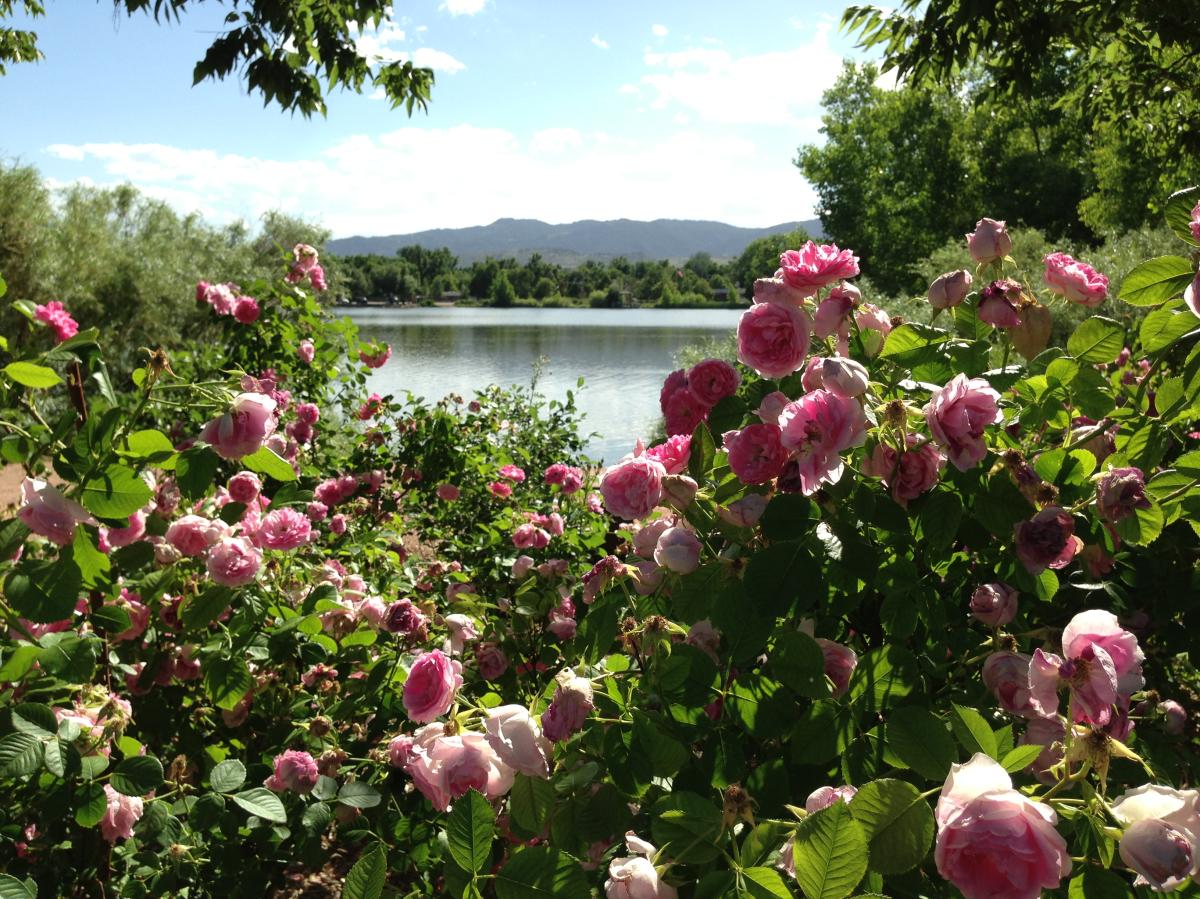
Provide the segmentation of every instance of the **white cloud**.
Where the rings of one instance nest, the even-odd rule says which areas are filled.
[[[618,93],[628,95],[640,95],[640,88],[633,84],[626,83],[621,85],[618,89]]]
[[[651,32],[658,37],[666,37],[669,32],[668,28],[664,25],[660,24],[653,24],[651,27]]]
[[[404,42],[406,38],[404,30],[391,21],[385,21],[379,28],[371,30],[361,30],[355,42],[358,54],[364,58],[386,62],[404,61],[409,55],[395,46]]]
[[[128,182],[184,211],[199,211],[213,221],[254,220],[269,208],[320,220],[337,235],[401,233],[439,227],[458,227],[487,223],[501,217],[530,217],[558,223],[587,218],[699,218],[757,227],[809,216],[815,197],[784,154],[764,151],[749,138],[720,131],[683,130],[654,140],[627,138],[566,128],[546,128],[524,141],[505,129],[461,125],[443,129],[410,127],[381,134],[349,136],[308,160],[283,160],[153,144],[102,143],[49,146],[48,152],[99,184]]]
[[[639,81],[655,95],[650,105],[652,110],[675,111],[681,107],[695,113],[704,121],[722,124],[795,126],[815,120],[819,113],[821,94],[832,85],[841,69],[841,55],[828,45],[829,24],[820,23],[810,40],[792,49],[737,57],[723,49],[697,48],[668,52],[645,52],[643,59],[648,71]],[[804,140],[817,139],[815,131],[797,136]]]
[[[429,68],[450,74],[454,74],[466,68],[465,64],[444,51],[428,48],[419,48],[412,54],[412,60],[415,66]]]
[[[591,43],[600,49],[605,50],[609,49],[609,43],[605,40],[601,38],[599,34],[594,34],[591,38]]]
[[[446,9],[451,15],[456,16],[462,15],[473,16],[482,11],[486,4],[487,0],[446,0],[441,8]]]

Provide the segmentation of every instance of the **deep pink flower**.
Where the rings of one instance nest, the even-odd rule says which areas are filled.
[[[237,298],[233,312],[233,317],[241,324],[251,324],[259,319],[261,312],[260,306],[255,298],[247,296],[242,296]]]
[[[1019,717],[1032,718],[1041,716],[1040,705],[1035,707],[1030,690],[1030,671],[1031,657],[1025,654],[1006,651],[993,652],[986,660],[982,672],[982,680],[987,689],[992,692],[1002,709]]]
[[[526,477],[524,470],[518,466],[511,464],[503,465],[499,470],[500,476],[508,480],[519,483],[524,481]]]
[[[1017,328],[1023,323],[1020,315],[1021,287],[1019,283],[1011,279],[994,280],[981,291],[977,317],[982,321],[994,327],[1007,328]]]
[[[311,538],[311,524],[306,515],[291,506],[270,511],[263,519],[255,535],[256,542],[260,545],[272,550],[291,550],[307,544]]]
[[[368,367],[374,369],[382,367],[390,358],[392,354],[392,349],[390,345],[384,344],[381,346],[377,344],[372,344],[369,351],[366,349],[360,350],[359,357],[361,362]]]
[[[710,407],[714,406],[721,400],[735,394],[740,383],[740,376],[735,368],[721,359],[707,359],[693,366],[687,373],[688,389],[701,404]]]
[[[871,454],[862,464],[862,473],[882,479],[884,485],[891,488],[893,498],[900,506],[905,506],[932,488],[938,481],[940,472],[945,462],[945,457],[933,443],[923,441],[916,434],[908,433],[906,439],[909,449],[900,454],[891,446],[883,443],[877,444]]]
[[[808,352],[810,324],[806,312],[795,307],[776,303],[757,303],[746,310],[740,318],[737,333],[739,361],[766,377],[780,378],[800,369]]]
[[[849,250],[841,250],[835,245],[818,245],[810,240],[799,250],[789,250],[781,254],[780,263],[783,279],[787,285],[799,291],[805,296],[812,296],[820,288],[840,280],[851,278],[859,274],[858,258]]]
[[[710,408],[701,403],[687,388],[676,391],[666,398],[663,408],[665,430],[668,435],[691,435],[697,425],[707,417]]]
[[[258,498],[262,488],[262,483],[258,476],[252,472],[242,471],[232,477],[227,485],[230,498],[235,502],[249,504]]]
[[[752,424],[739,431],[728,431],[723,436],[723,443],[728,455],[730,468],[741,482],[748,484],[766,483],[777,476],[788,458],[788,452],[782,445],[780,428],[773,424]]]
[[[458,500],[460,496],[460,490],[456,485],[448,483],[444,483],[437,486],[435,492],[438,498],[447,502],[452,502]]]
[[[75,336],[78,332],[78,325],[60,301],[52,301],[46,304],[35,306],[35,317],[49,326],[55,333],[57,342],[61,343]]]
[[[304,339],[299,344],[297,348],[297,354],[301,361],[310,366],[315,357],[315,347],[311,339]]]
[[[837,698],[845,694],[848,690],[853,673],[857,666],[858,656],[852,648],[828,639],[816,638],[816,642],[821,649],[824,660],[824,672],[833,684],[833,697]]]
[[[822,482],[836,483],[842,473],[843,465],[840,453],[865,441],[867,421],[862,408],[856,400],[843,398],[823,389],[819,389],[807,394],[786,406],[780,416],[781,440],[784,449],[798,456],[799,474],[802,492],[807,495],[816,492]]]
[[[593,708],[593,691],[591,683],[587,678],[577,677],[571,669],[567,667],[556,676],[557,687],[550,705],[543,714],[541,719],[542,731],[546,738],[555,742],[561,742],[582,729],[583,725]]]
[[[407,715],[412,720],[419,723],[431,722],[447,713],[452,706],[458,690],[462,686],[461,663],[450,658],[437,649],[420,656],[413,664],[403,688],[403,701]]]
[[[297,405],[295,411],[297,419],[301,422],[310,425],[315,425],[320,419],[320,407],[314,403],[305,402]]]
[[[1108,470],[1097,482],[1097,511],[1101,518],[1112,523],[1116,523],[1131,515],[1135,515],[1137,510],[1151,509],[1151,503],[1145,492],[1145,477],[1142,471],[1134,466]]]
[[[941,389],[934,392],[924,410],[927,423],[935,440],[946,453],[950,462],[961,471],[965,471],[979,463],[988,452],[983,436],[987,425],[1001,421],[1003,416],[998,406],[999,394],[982,378],[968,379],[965,374],[960,373]]]
[[[502,676],[508,665],[508,659],[500,647],[493,643],[479,643],[475,649],[475,657],[481,676],[488,680],[494,680]]]
[[[1045,270],[1043,279],[1052,292],[1062,296],[1069,302],[1088,307],[1097,307],[1108,297],[1109,279],[1089,265],[1078,261],[1064,253],[1053,253],[1044,257]]]
[[[513,491],[511,486],[501,481],[497,481],[489,484],[487,489],[495,496],[501,499],[505,499],[511,496]]]
[[[544,476],[545,483],[552,485],[558,485],[564,494],[569,495],[575,493],[582,487],[584,476],[582,469],[561,463],[555,463],[545,469]]]
[[[670,475],[679,474],[686,470],[690,460],[691,432],[685,434],[672,435],[665,441],[646,450],[644,457],[658,461],[663,465],[666,474]]]
[[[978,222],[974,232],[966,235],[969,253],[974,261],[979,264],[984,264],[998,261],[1010,254],[1012,247],[1012,240],[1006,229],[1006,223],[985,217]]]
[[[234,400],[229,411],[208,423],[201,432],[200,439],[209,444],[223,458],[234,461],[261,449],[276,427],[275,411],[276,401],[261,393],[248,392],[238,395]]]
[[[655,459],[643,455],[630,457],[606,469],[600,479],[599,488],[603,496],[605,506],[609,513],[627,520],[639,519],[649,513],[662,499],[662,478],[668,474],[662,463]]]
[[[317,783],[319,775],[315,759],[307,752],[292,750],[287,750],[275,757],[273,774],[264,781],[264,786],[271,790],[279,792],[288,791],[304,794],[310,793]]]
[[[1056,569],[1066,568],[1083,547],[1082,540],[1074,534],[1074,518],[1068,511],[1056,506],[1050,506],[1041,510],[1030,520],[1018,523],[1014,528],[1015,540],[1015,549],[1017,556],[1031,574],[1039,574],[1047,568]]]
[[[981,622],[991,627],[1001,627],[1010,623],[1016,615],[1018,608],[1018,591],[1006,584],[999,582],[991,582],[979,586],[972,594],[969,605],[972,615]]]
[[[356,418],[361,421],[366,421],[376,416],[382,411],[384,403],[381,395],[373,392],[369,396],[356,412]]]
[[[549,533],[533,524],[528,522],[517,527],[514,531],[511,538],[514,547],[521,549],[539,549],[547,546],[551,538]]]

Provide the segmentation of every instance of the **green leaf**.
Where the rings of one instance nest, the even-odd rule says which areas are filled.
[[[994,759],[998,759],[998,749],[995,733],[978,711],[952,703],[951,727],[959,741],[970,754],[981,752]]]
[[[210,785],[213,790],[222,793],[231,793],[241,788],[246,778],[246,769],[242,762],[235,759],[228,759],[216,765],[210,774]]]
[[[893,710],[888,716],[886,722],[886,745],[902,762],[927,779],[933,781],[943,781],[957,755],[954,744],[943,722],[926,709],[918,706],[904,706]]]
[[[94,827],[101,821],[107,810],[107,801],[106,794],[101,784],[95,783],[86,783],[80,787],[76,795],[76,803],[75,820],[81,827]]]
[[[245,811],[266,821],[283,824],[287,821],[286,811],[281,800],[271,791],[262,787],[256,787],[231,795],[230,798]]]
[[[378,790],[369,784],[359,781],[351,781],[342,785],[337,795],[338,802],[347,806],[361,809],[374,807],[380,804],[381,796]]]
[[[1193,277],[1192,265],[1188,259],[1177,256],[1162,256],[1145,261],[1130,271],[1121,284],[1119,298],[1133,306],[1153,306],[1179,296]]]
[[[125,439],[126,451],[129,455],[154,463],[159,464],[173,457],[176,453],[173,443],[163,432],[153,429],[145,429],[133,432]]]
[[[522,774],[517,774],[509,798],[509,811],[514,822],[527,833],[535,835],[540,833],[544,827],[555,801],[553,786],[547,780]]]
[[[871,869],[885,875],[896,875],[914,868],[924,860],[934,835],[935,823],[932,809],[914,786],[906,782],[892,779],[883,779],[870,782],[859,789],[850,804],[850,811],[861,826],[869,845],[869,864]]]
[[[231,588],[214,584],[198,595],[188,598],[183,602],[180,614],[181,619],[186,629],[192,630],[205,627],[217,618],[230,604],[233,598],[234,592]]]
[[[212,485],[214,476],[220,464],[220,459],[212,449],[206,446],[195,446],[181,453],[176,464],[176,480],[184,499],[195,500],[202,498]]]
[[[206,659],[204,666],[204,686],[211,700],[221,709],[234,710],[252,686],[253,679],[246,662],[243,658],[225,657],[219,656]]]
[[[1067,343],[1068,352],[1081,362],[1096,364],[1113,362],[1124,347],[1125,339],[1124,329],[1118,322],[1097,315],[1083,321],[1070,336]]]
[[[563,852],[546,846],[537,846],[523,849],[513,854],[509,861],[495,877],[495,887],[497,899],[580,899],[589,895],[589,886],[579,863]]]
[[[935,358],[941,345],[953,339],[953,335],[943,330],[926,325],[909,322],[901,325],[890,332],[879,357],[892,359],[901,365],[910,367]]]
[[[77,748],[70,742],[55,738],[44,743],[44,762],[47,769],[53,774],[61,778],[68,779],[81,772],[82,768],[81,756]]]
[[[1149,508],[1141,509],[1135,509],[1133,513],[1120,520],[1116,525],[1116,529],[1121,538],[1131,545],[1138,546],[1147,546],[1159,537],[1163,529],[1165,521],[1164,515],[1161,507],[1157,501],[1151,499]]]
[[[922,534],[932,549],[947,549],[952,545],[957,534],[963,512],[963,504],[958,494],[947,491],[939,491],[931,494],[922,501],[919,516]]]
[[[807,899],[843,899],[848,896],[866,873],[868,865],[868,845],[864,832],[844,802],[836,803],[803,819],[797,829],[793,847],[796,879]]]
[[[771,499],[767,505],[760,522],[763,535],[771,540],[791,540],[798,539],[812,532],[819,520],[815,505],[806,497],[800,494],[792,494],[780,493]]]
[[[126,795],[141,797],[161,786],[164,780],[163,767],[157,758],[148,755],[128,758],[118,764],[110,777],[110,783],[115,790]]]
[[[24,644],[16,647],[0,667],[0,682],[8,683],[20,681],[24,676],[31,669],[41,650],[40,647],[28,644]]]
[[[377,845],[363,853],[348,873],[341,894],[341,899],[380,899],[386,882],[387,864],[385,851]]]
[[[36,884],[32,879],[20,880],[12,875],[0,874],[0,899],[38,899],[38,890]]]
[[[740,872],[743,880],[742,885],[738,892],[739,899],[743,897],[750,899],[793,899],[793,894],[777,870],[765,867],[747,867]]]
[[[33,735],[39,739],[43,739],[55,736],[58,731],[58,724],[53,710],[47,705],[36,703],[20,703],[12,708],[12,726],[16,731]]]
[[[3,370],[12,381],[27,387],[38,389],[48,388],[63,383],[62,378],[51,368],[27,362],[18,361],[8,364]]]
[[[1154,353],[1167,347],[1194,330],[1200,327],[1200,321],[1189,310],[1183,309],[1162,308],[1149,313],[1142,321],[1139,332],[1139,340],[1144,353]]]
[[[11,606],[23,617],[35,623],[50,623],[72,618],[82,585],[81,571],[69,552],[63,552],[57,560],[41,560],[23,559],[6,578],[4,593]]]
[[[255,452],[242,458],[240,463],[252,471],[260,473],[282,482],[293,481],[297,479],[295,471],[289,463],[265,445]]]
[[[126,519],[144,507],[153,499],[154,494],[147,482],[132,469],[124,465],[116,464],[108,467],[102,475],[88,481],[83,485],[80,497],[81,504],[94,514],[105,519]]]
[[[1194,186],[1175,192],[1169,197],[1164,205],[1164,218],[1169,228],[1183,241],[1193,247],[1200,246],[1200,241],[1196,240],[1191,231],[1190,224],[1192,217],[1192,211],[1200,198],[1200,187]]]
[[[661,799],[653,808],[654,817],[651,824],[653,842],[671,858],[681,862],[690,864],[710,861],[720,853],[716,843],[722,831],[723,823],[721,810],[711,802],[691,792],[677,791]]]
[[[1068,895],[1069,899],[1133,899],[1135,893],[1127,883],[1114,872],[1088,864],[1070,881]]]
[[[478,872],[484,869],[490,857],[494,828],[495,814],[489,802],[479,793],[473,789],[455,801],[447,820],[448,847],[451,855],[459,866],[470,872]]]
[[[701,421],[697,424],[692,436],[688,474],[699,483],[704,483],[714,463],[716,452],[715,443],[711,432],[705,422]]]
[[[42,741],[33,735],[25,733],[12,733],[0,739],[0,777],[7,778],[19,777],[35,773],[42,767],[43,759]]]
[[[999,760],[1003,768],[1010,773],[1016,773],[1028,767],[1041,753],[1044,747],[1037,745],[1022,745],[1014,747]]]
[[[65,680],[81,683],[91,680],[101,643],[94,637],[82,637],[70,632],[47,635],[42,638],[45,647],[38,653],[37,662],[44,670]]]
[[[77,527],[72,545],[72,558],[79,567],[85,586],[95,587],[107,584],[109,580],[106,576],[111,569],[111,562],[108,556],[97,548],[88,529],[84,527]]]
[[[799,631],[784,629],[776,635],[774,646],[768,657],[771,673],[788,688],[803,696],[818,699],[830,697],[830,688],[825,676],[824,656],[820,647],[812,637]]]

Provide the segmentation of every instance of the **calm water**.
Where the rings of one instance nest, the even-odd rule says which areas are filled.
[[[537,386],[545,396],[562,399],[582,375],[586,388],[576,392],[577,404],[585,414],[584,431],[600,433],[588,446],[590,456],[612,462],[630,450],[638,436],[647,436],[660,416],[657,394],[680,348],[708,337],[720,337],[734,332],[740,310],[630,310],[443,308],[385,309],[369,308],[349,312],[364,338],[390,342],[394,356],[372,375],[371,388],[381,393],[410,391],[429,400],[456,392],[469,399],[474,390],[490,385],[529,385],[536,359],[547,357]]]

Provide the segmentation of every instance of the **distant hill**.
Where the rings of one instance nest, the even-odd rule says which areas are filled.
[[[648,222],[623,219],[608,221],[585,220],[556,226],[538,220],[505,218],[488,225],[454,229],[438,229],[408,234],[369,237],[357,236],[329,240],[326,251],[338,255],[371,254],[393,256],[401,246],[419,245],[431,249],[446,247],[465,265],[488,256],[524,259],[536,252],[554,263],[571,266],[590,258],[602,262],[621,255],[631,260],[686,259],[701,251],[719,259],[737,257],[753,239],[802,228],[815,238],[821,234],[820,220],[784,223],[765,228],[743,228],[712,221],[660,219]]]

